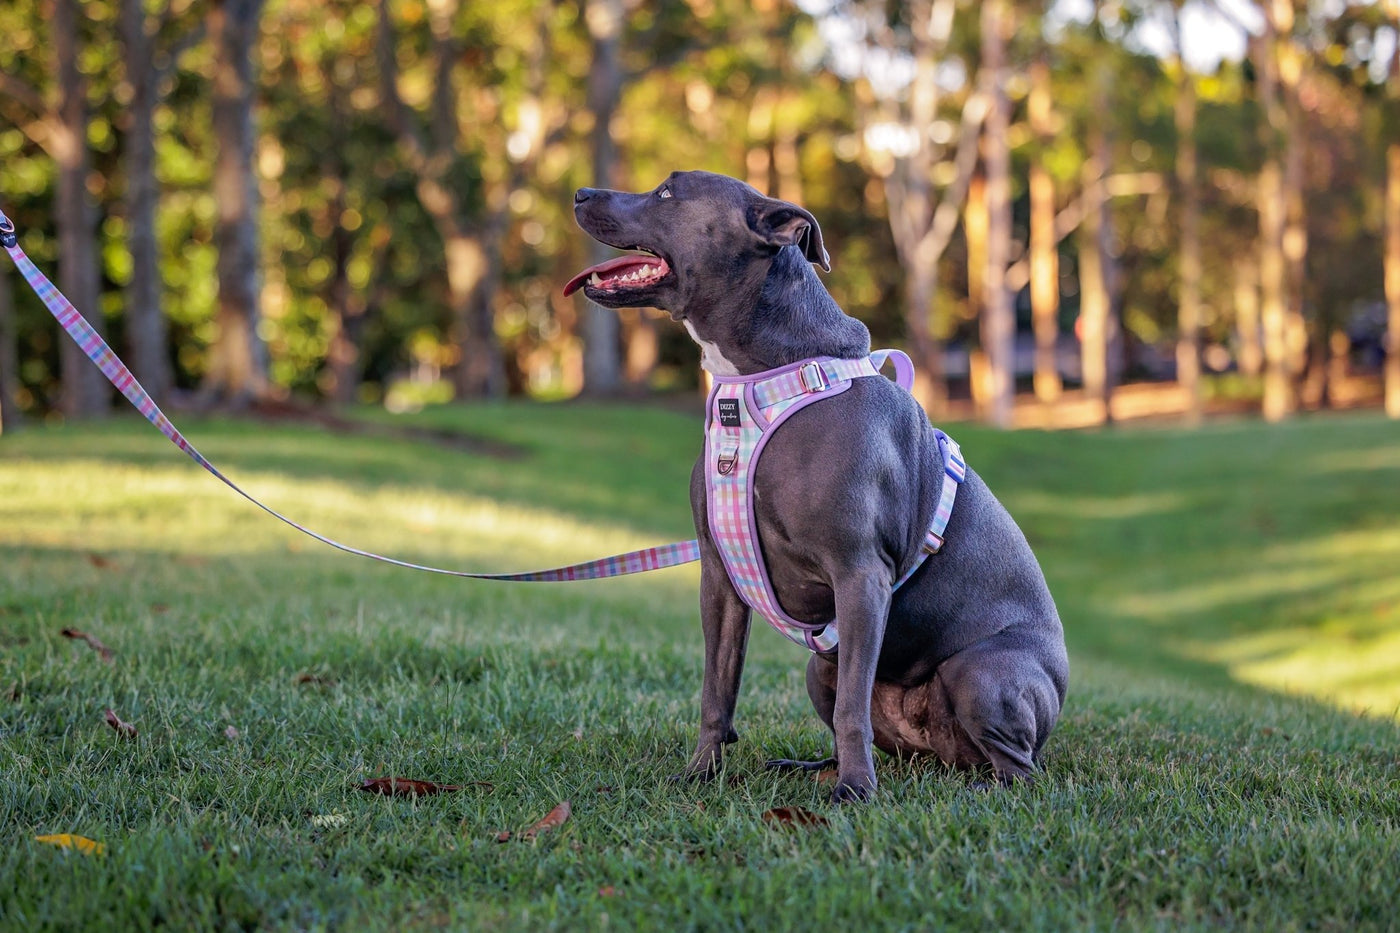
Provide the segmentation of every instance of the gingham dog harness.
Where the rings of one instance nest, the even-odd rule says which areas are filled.
[[[726,570],[741,599],[783,635],[816,652],[829,652],[839,643],[835,625],[802,623],[784,612],[775,596],[762,556],[754,515],[753,482],[756,465],[769,439],[788,418],[806,406],[845,392],[856,378],[876,376],[886,360],[894,364],[897,384],[908,391],[913,382],[913,366],[907,355],[898,350],[882,350],[862,359],[817,358],[748,376],[716,376],[708,401],[705,453],[709,528]],[[936,433],[945,471],[941,494],[924,543],[913,566],[893,584],[896,589],[908,580],[928,556],[940,550],[958,487],[966,476],[966,467],[957,444],[940,430]]]

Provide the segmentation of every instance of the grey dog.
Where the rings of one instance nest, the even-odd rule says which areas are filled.
[[[1029,777],[1061,711],[1069,675],[1062,625],[1042,572],[1020,528],[972,469],[957,494],[942,550],[927,559],[904,586],[892,591],[892,582],[915,562],[939,494],[944,467],[932,426],[915,399],[888,379],[864,378],[843,393],[801,410],[776,432],[755,470],[755,520],[773,590],[787,614],[803,622],[836,624],[841,638],[835,652],[811,655],[806,672],[807,690],[820,717],[834,733],[835,761],[770,761],[772,767],[837,767],[836,801],[865,799],[877,786],[871,746],[896,755],[933,755],[957,769],[991,770],[1002,784]],[[683,323],[702,349],[702,365],[716,375],[748,375],[820,356],[857,359],[871,353],[867,327],[843,312],[821,283],[811,264],[830,270],[820,228],[810,212],[720,174],[675,172],[653,191],[634,193],[584,188],[575,195],[576,222],[593,238],[619,249],[640,251],[584,270],[565,287],[607,307],[659,307]],[[703,456],[692,477],[691,498],[702,558],[701,612],[705,646],[699,741],[685,774],[705,780],[719,772],[725,745],[738,740],[733,722],[750,627],[750,611],[731,584],[708,529]]]

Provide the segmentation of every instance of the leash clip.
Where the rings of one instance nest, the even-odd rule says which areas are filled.
[[[17,238],[16,229],[12,221],[0,210],[0,246],[7,248],[15,248],[17,245]]]
[[[800,371],[801,380],[808,393],[824,392],[829,386],[825,372],[818,363],[809,361],[803,364]]]

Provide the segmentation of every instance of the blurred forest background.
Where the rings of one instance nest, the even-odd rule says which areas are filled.
[[[646,190],[677,168],[720,170],[808,208],[820,219],[834,266],[826,282],[841,305],[870,325],[876,344],[907,348],[920,368],[919,395],[934,418],[976,416],[998,425],[1078,425],[1155,413],[1195,419],[1212,410],[1260,410],[1272,420],[1299,410],[1383,404],[1400,419],[1400,1],[1063,0],[1050,4],[954,0],[494,0],[10,0],[0,7],[0,204],[19,228],[21,245],[114,345],[158,402],[179,408],[383,404],[395,411],[447,400],[698,392],[698,351],[664,314],[606,311],[560,293],[571,273],[602,257],[572,223],[572,190],[584,185]],[[0,425],[110,412],[115,395],[8,267],[0,272]]]

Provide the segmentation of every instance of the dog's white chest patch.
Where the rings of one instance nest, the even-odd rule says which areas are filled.
[[[727,376],[734,376],[739,374],[737,367],[725,358],[716,345],[700,338],[689,320],[683,322],[692,339],[702,348],[702,356],[701,360],[702,368],[714,375]]]

